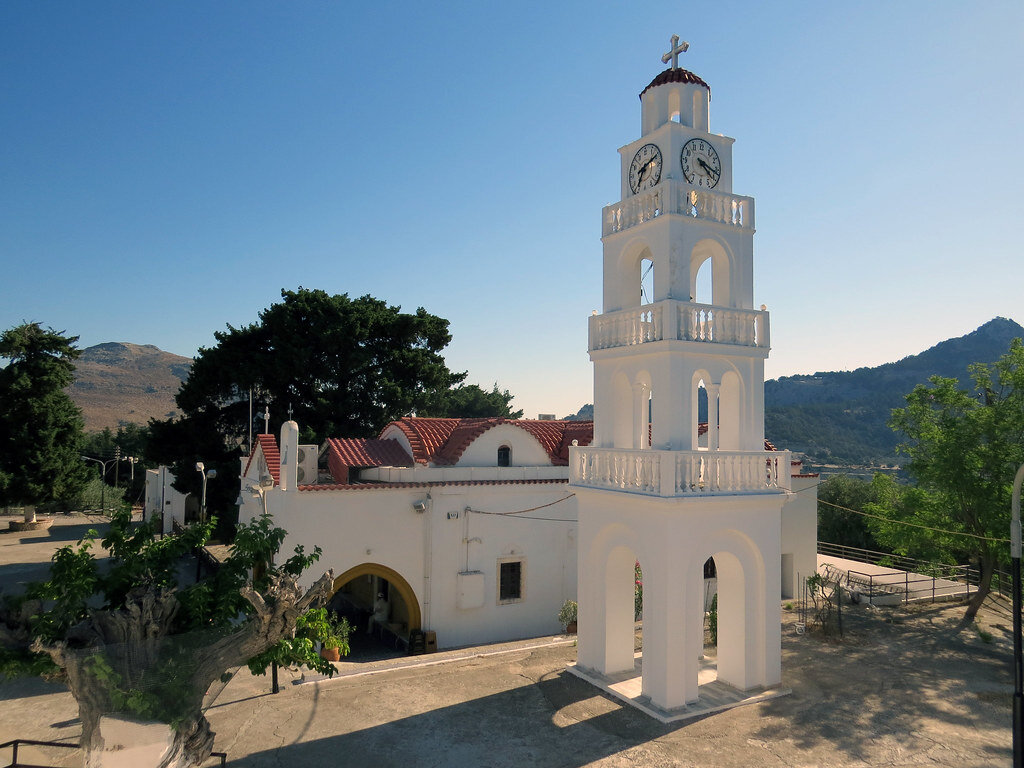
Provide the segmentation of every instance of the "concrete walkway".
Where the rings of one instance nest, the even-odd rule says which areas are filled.
[[[878,609],[861,605],[844,610],[844,637],[839,640],[796,632],[797,613],[783,610],[783,684],[792,694],[672,723],[661,723],[566,671],[577,660],[572,640],[562,637],[447,652],[435,655],[340,663],[341,677],[303,683],[299,672],[284,671],[282,693],[270,695],[270,679],[238,671],[206,712],[216,734],[215,749],[227,753],[229,768],[347,767],[372,768],[523,768],[634,768],[697,768],[806,768],[942,766],[980,768],[1011,763],[1012,638],[1007,620],[982,609],[977,627],[962,624],[963,606],[943,604]],[[75,741],[82,735],[75,702],[63,684],[35,679],[0,680],[0,743],[16,738]],[[42,541],[0,536],[0,575],[22,579],[29,547],[42,547]],[[81,767],[80,753],[58,754],[52,750],[31,760],[39,765]],[[0,752],[0,766],[10,763],[10,752]],[[57,540],[73,541],[69,530]]]

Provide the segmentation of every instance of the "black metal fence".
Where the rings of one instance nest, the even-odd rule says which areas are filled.
[[[20,762],[19,752],[21,747],[29,746],[78,750],[81,744],[75,743],[26,739],[14,739],[0,745],[0,751],[12,749],[11,762],[4,768],[51,768],[51,766],[46,766],[33,763]],[[226,764],[226,752],[211,752],[207,762],[212,759],[219,759],[219,765],[223,768]]]
[[[890,600],[900,602],[927,600],[934,601],[955,598],[969,598],[973,587],[976,592],[981,577],[977,569],[968,565],[952,565],[921,560],[892,554],[818,541],[818,554],[884,567],[891,570],[872,572],[845,569],[841,578],[846,588],[857,592],[874,603]],[[1009,576],[999,573],[1000,578],[993,577],[992,590],[1009,593]]]

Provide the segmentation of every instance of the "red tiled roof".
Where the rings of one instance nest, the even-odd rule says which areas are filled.
[[[330,451],[337,453],[339,458],[347,465],[353,467],[375,467],[384,466],[407,467],[412,466],[412,459],[401,444],[397,440],[365,439],[347,439],[329,438],[327,441]]]
[[[640,98],[650,89],[657,86],[669,83],[687,83],[700,85],[708,89],[710,98],[710,88],[706,82],[701,78],[695,74],[687,70],[680,68],[673,69],[669,68],[657,75],[645,88],[640,94]]]
[[[448,419],[407,417],[391,423],[407,436],[413,451],[413,458],[419,464],[455,465],[472,442],[489,429],[504,424],[521,428],[535,438],[547,452],[554,466],[564,466],[568,465],[568,446],[574,438],[582,445],[589,445],[593,435],[593,423],[546,420],[530,420],[495,418],[476,418]]]
[[[460,421],[459,419],[406,417],[393,422],[388,426],[394,426],[401,430],[408,440],[412,449],[413,457],[416,462],[422,464],[428,463],[432,458],[445,444]]]
[[[328,448],[328,465],[335,482],[347,483],[350,468],[364,468],[385,466],[410,467],[413,463],[412,459],[401,444],[395,439],[347,439],[329,438],[327,442]]]
[[[257,444],[262,452],[266,464],[275,484],[279,484],[280,480],[280,453],[274,436],[269,434],[259,434],[257,437]],[[249,469],[256,454],[255,449],[251,451],[243,476],[247,474]]]

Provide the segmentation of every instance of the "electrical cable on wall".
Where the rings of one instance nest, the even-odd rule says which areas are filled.
[[[467,513],[471,512],[477,514],[496,516],[513,516],[517,519],[524,519],[546,521],[569,522],[577,522],[577,519],[559,518],[547,518],[535,516],[527,516],[525,513],[536,511],[562,502],[574,497],[574,493],[552,502],[523,510],[508,512],[490,512],[473,509],[467,506],[465,509]]]

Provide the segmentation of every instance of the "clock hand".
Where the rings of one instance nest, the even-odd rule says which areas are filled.
[[[698,158],[698,163],[702,166],[709,176],[716,177],[717,175],[714,169],[705,162],[703,158]]]

